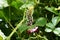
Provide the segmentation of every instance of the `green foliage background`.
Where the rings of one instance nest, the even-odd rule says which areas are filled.
[[[26,18],[25,20],[22,24],[16,31],[17,32],[13,32],[15,33],[11,36],[13,37],[10,37],[10,39],[11,40],[60,40],[60,9],[58,10],[55,10],[55,8],[58,9],[58,7],[60,7],[60,0],[4,0],[7,1],[9,6],[5,7],[0,4],[2,7],[1,9],[0,7],[0,19],[2,19],[2,21],[0,21],[0,30],[2,30],[2,32],[8,37],[5,39],[9,39],[9,38],[8,38],[11,33],[15,28],[21,21],[23,18],[25,10],[26,12],[25,8],[26,10],[28,6],[33,5],[34,7],[33,19],[34,21],[33,26],[32,24],[31,28],[35,28],[33,27],[38,26],[39,32],[37,33],[33,33],[29,34],[25,31],[30,28],[26,25]],[[6,26],[7,24],[8,28]],[[3,0],[1,0],[1,1],[2,1]],[[4,5],[5,5],[5,4],[4,3]]]

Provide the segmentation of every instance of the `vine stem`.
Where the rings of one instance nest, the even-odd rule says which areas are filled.
[[[24,22],[24,18],[16,27],[7,38],[7,40],[11,38],[11,37],[16,31],[22,24]]]
[[[22,24],[25,20],[25,10],[24,13],[23,18],[20,22],[14,29],[11,33],[6,39],[6,40],[10,40],[11,37],[16,31]]]

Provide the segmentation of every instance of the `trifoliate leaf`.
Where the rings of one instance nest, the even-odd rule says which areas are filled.
[[[51,32],[53,30],[49,28],[46,28],[45,31],[47,32]]]
[[[53,30],[54,34],[55,34],[59,36],[60,36],[60,26],[59,28],[55,28],[54,32]]]
[[[49,28],[54,29],[55,27],[52,23],[48,23],[45,25]]]
[[[44,18],[43,17],[39,18],[36,22],[36,25],[40,26],[44,26],[47,22],[48,21]]]
[[[60,17],[53,17],[52,20],[52,22],[54,26],[57,25],[57,24],[60,20],[59,19]]]

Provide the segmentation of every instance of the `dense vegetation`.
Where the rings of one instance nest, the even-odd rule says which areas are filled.
[[[60,40],[60,0],[0,0],[0,40]]]

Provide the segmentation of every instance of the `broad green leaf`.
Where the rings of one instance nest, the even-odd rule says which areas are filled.
[[[4,40],[3,39],[0,35],[0,40]]]
[[[40,26],[44,26],[47,22],[47,20],[43,17],[40,18],[36,21],[36,25]]]
[[[59,28],[55,28],[54,32],[53,30],[54,34],[55,34],[59,36],[60,36],[60,26]]]
[[[54,7],[50,7],[46,6],[45,9],[57,15],[60,15],[60,13],[57,12]]]
[[[23,25],[19,27],[19,29],[20,33],[21,33],[29,28],[28,27],[27,25]]]
[[[52,30],[53,29],[47,28],[46,27],[45,32],[51,32]]]
[[[18,8],[17,2],[15,1],[14,0],[11,4],[13,7]]]
[[[45,25],[49,28],[54,29],[55,27],[52,23],[48,23]]]
[[[19,9],[19,7],[24,3],[22,3],[19,1],[12,1],[11,6],[16,7],[14,8]]]
[[[59,21],[60,21],[60,17],[53,17],[52,20],[53,25],[56,26]]]

